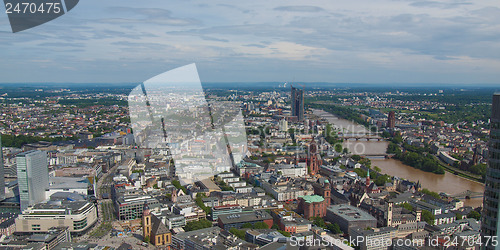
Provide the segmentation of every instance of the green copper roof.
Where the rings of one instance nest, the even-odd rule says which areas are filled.
[[[305,196],[301,196],[299,197],[303,198],[306,203],[323,202],[324,200],[324,198],[318,195],[307,195]]]

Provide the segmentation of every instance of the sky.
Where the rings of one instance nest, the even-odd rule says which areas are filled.
[[[82,0],[73,10],[53,21],[19,33],[12,33],[5,12],[0,13],[0,83],[46,82],[69,83],[120,83],[141,82],[166,71],[195,62],[202,82],[268,82],[391,83],[411,84],[420,83],[478,84],[500,84],[500,4],[497,0],[447,1],[386,0],[266,1],[250,1],[134,0]]]

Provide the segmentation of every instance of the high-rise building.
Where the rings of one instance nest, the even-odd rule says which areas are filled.
[[[393,129],[395,126],[395,113],[394,111],[390,111],[388,115],[388,119],[387,126],[388,128]]]
[[[304,91],[300,89],[292,87],[291,88],[291,106],[292,116],[296,116],[299,121],[302,121],[304,118]]]
[[[5,184],[4,173],[3,156],[2,145],[1,138],[1,134],[0,136],[0,201],[4,200],[5,198]]]
[[[46,153],[42,151],[33,150],[18,154],[16,157],[17,171],[18,183],[20,198],[20,203],[21,211],[23,211],[30,206],[45,200],[45,191],[49,186],[47,157]]]
[[[500,190],[500,93],[493,94],[492,111],[490,126],[489,159],[486,177],[482,219],[482,235],[487,236],[500,237],[500,222],[499,218],[500,210],[499,204]],[[490,244],[486,249],[495,249],[495,246]]]

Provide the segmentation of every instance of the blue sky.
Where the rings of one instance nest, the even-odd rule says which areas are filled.
[[[338,1],[241,1],[107,0],[82,0],[72,11],[57,19],[41,26],[15,34],[11,33],[6,13],[0,14],[0,82],[107,82],[141,82],[165,71],[196,62],[202,82],[241,82],[274,81],[362,83],[433,83],[496,84],[500,82],[500,4],[497,0],[455,1],[380,0]]]

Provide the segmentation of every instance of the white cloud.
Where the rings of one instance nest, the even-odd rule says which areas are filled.
[[[495,1],[486,0],[472,1],[427,1],[383,0],[339,1],[309,1],[305,6],[303,1],[209,1],[150,1],[114,0],[105,1],[85,0],[66,15],[42,26],[13,35],[5,20],[0,22],[0,47],[3,58],[11,58],[10,62],[1,62],[3,81],[61,82],[74,80],[75,70],[62,67],[72,67],[85,76],[73,81],[141,81],[142,77],[193,62],[211,69],[202,75],[205,81],[270,81],[283,79],[284,72],[300,72],[304,81],[341,81],[382,82],[386,81],[413,82],[415,78],[411,70],[418,71],[421,80],[438,79],[436,69],[443,69],[451,77],[443,79],[462,81],[464,72],[468,73],[471,80],[476,76],[484,81],[498,82],[500,71],[496,68],[500,61],[500,11]],[[37,60],[49,60],[61,68],[42,68]],[[14,69],[27,66],[33,74],[19,76]],[[241,80],[234,77],[230,71],[241,72]],[[334,76],[331,72],[332,68],[338,69]],[[405,79],[405,74],[409,75],[413,80]],[[372,74],[374,66],[379,72]]]

